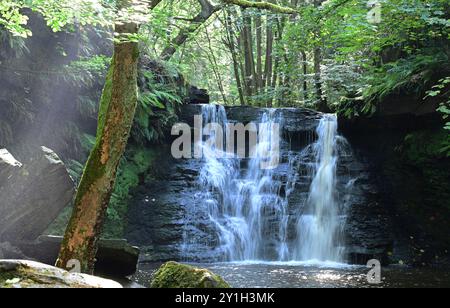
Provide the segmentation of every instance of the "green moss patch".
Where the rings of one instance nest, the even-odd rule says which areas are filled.
[[[192,266],[181,264],[174,262],[168,262],[161,267],[156,273],[151,285],[152,288],[230,288],[230,285],[226,282],[220,276],[215,274],[208,270],[204,269],[196,268]]]

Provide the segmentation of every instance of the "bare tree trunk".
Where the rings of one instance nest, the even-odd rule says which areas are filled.
[[[307,62],[307,55],[305,51],[301,51],[302,58],[303,74],[303,94],[305,102],[308,100],[308,90],[307,75],[308,71]]]
[[[273,107],[274,105],[274,101],[278,100],[277,99],[276,91],[278,83],[278,70],[280,63],[280,59],[277,55],[275,58],[274,64],[273,73],[271,84],[272,92],[273,90],[274,94],[273,96],[270,100],[269,103],[269,107]]]
[[[244,34],[243,40],[244,46],[245,72],[246,77],[245,81],[249,90],[249,96],[255,95],[256,91],[256,76],[255,63],[253,49],[253,41],[252,24],[252,20],[248,13],[247,13],[244,8],[243,13],[243,20],[244,26],[243,30]]]
[[[326,112],[330,112],[327,101],[326,97],[324,97],[323,89],[322,76],[321,67],[322,57],[322,53],[321,48],[317,46],[314,50],[314,63],[315,81],[315,85],[317,102],[317,108],[319,111]]]
[[[273,19],[270,14],[267,14],[266,37],[266,57],[265,62],[264,85],[266,88],[266,93],[268,93],[272,86],[273,62],[273,46],[274,40],[273,23],[272,25]],[[267,99],[266,104],[268,107],[272,107],[272,99],[271,97]]]
[[[256,82],[257,92],[260,94],[263,88],[263,63],[262,65],[263,60],[262,39],[262,18],[260,14],[258,13],[259,14],[255,17],[256,37],[257,52],[256,77]]]
[[[282,96],[282,102],[288,102],[290,103],[294,101],[293,95],[296,84],[292,84],[292,71],[289,69],[287,69],[284,75],[283,83]],[[284,50],[283,54],[286,67],[288,68],[297,67],[298,55],[299,54],[293,53],[296,50],[290,50],[288,45],[287,47],[284,41],[282,46]],[[281,23],[279,23],[280,30],[279,31],[283,33],[286,23],[287,17],[281,17]],[[296,8],[298,4],[298,0],[291,0],[291,7]],[[296,15],[292,15],[288,18],[290,23],[295,23]]]
[[[68,225],[57,262],[57,267],[66,268],[72,261],[79,262],[83,273],[93,273],[98,240],[101,233],[106,212],[115,183],[118,166],[125,149],[134,117],[137,103],[137,67],[139,52],[137,43],[129,41],[125,36],[122,42],[115,42],[113,58],[101,99],[96,143],[91,153],[84,171],[76,196],[72,216]],[[138,30],[138,25],[134,23],[121,23],[116,25],[115,31],[120,34],[136,34]]]
[[[239,55],[239,65],[241,74],[241,78],[245,95],[246,99],[246,103],[249,103],[249,98],[251,95],[251,91],[248,84],[247,80],[245,64],[245,44],[244,42],[246,38],[245,33],[245,32],[242,28],[242,30],[238,37]]]
[[[330,112],[326,98],[324,96],[322,80],[321,63],[322,65],[322,50],[320,46],[316,45],[313,52],[314,54],[314,76],[315,74],[314,80],[316,92],[317,106],[317,110],[324,112]],[[315,7],[319,7],[324,0],[314,0]],[[320,27],[315,32],[315,36],[320,39]]]
[[[275,58],[273,71],[272,88],[275,92],[274,96],[272,100],[271,107],[274,106],[273,102],[278,100],[278,96],[276,91],[279,83],[279,68],[282,60],[280,56],[276,54]],[[281,21],[277,16],[277,32],[276,41],[279,46],[282,43],[284,27],[285,25],[285,18],[281,19]]]
[[[154,9],[161,1],[162,3],[162,0],[152,0],[149,5],[150,9]]]
[[[263,86],[268,88],[271,84],[270,82],[272,74],[273,64],[273,40],[274,42],[273,30],[270,18],[270,16],[267,16],[266,35],[266,49],[265,66],[264,73]]]
[[[234,73],[236,81],[239,97],[240,102],[241,106],[245,105],[244,93],[241,80],[239,69],[238,56],[236,51],[235,38],[235,34],[233,26],[232,19],[230,13],[224,12],[225,18],[225,22],[227,33],[227,42],[230,52],[232,56]]]
[[[208,41],[208,44],[209,52],[207,56],[211,63],[214,74],[224,103],[227,104],[228,102],[224,89],[222,77],[220,73],[217,60],[212,47],[211,38],[208,30],[206,27],[205,31],[206,37]]]

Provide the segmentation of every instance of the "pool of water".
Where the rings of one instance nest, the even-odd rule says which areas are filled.
[[[368,283],[367,276],[369,269],[359,266],[350,266],[341,264],[325,263],[319,264],[314,262],[298,263],[267,263],[248,262],[244,263],[191,264],[198,267],[207,268],[220,275],[235,288],[401,288],[412,287],[417,288],[442,287],[450,287],[450,268],[412,268],[401,266],[384,267],[381,272],[382,278],[381,284],[373,285]],[[161,264],[141,264],[132,280],[149,288],[153,274]]]

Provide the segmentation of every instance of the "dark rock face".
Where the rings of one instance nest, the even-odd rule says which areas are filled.
[[[134,202],[129,206],[128,221],[128,228],[126,238],[134,245],[141,247],[141,260],[150,261],[162,261],[180,258],[181,246],[183,239],[183,231],[185,208],[190,204],[194,203],[194,197],[197,189],[196,180],[196,176],[200,167],[200,162],[193,160],[184,160],[176,161],[172,159],[169,150],[158,159],[159,165],[155,173],[158,174],[158,178],[149,180],[145,185],[141,187],[135,197]]]
[[[6,150],[2,150],[0,160],[0,173],[1,177],[0,188],[0,242],[10,242],[14,245],[17,241],[26,240],[33,240],[40,236],[54,220],[63,208],[71,202],[74,192],[74,184],[63,163],[52,150],[42,147],[36,155],[28,164],[23,166],[12,157]]]
[[[449,231],[450,210],[448,200],[450,193],[450,180],[448,171],[450,166],[450,160],[444,158],[426,157],[428,146],[426,142],[441,132],[442,128],[440,116],[436,119],[435,115],[426,115],[395,118],[378,118],[356,121],[352,129],[352,123],[341,121],[343,131],[352,144],[359,157],[364,158],[366,168],[370,175],[370,182],[376,189],[376,194],[370,194],[369,212],[360,213],[359,217],[371,218],[378,215],[382,215],[390,221],[387,239],[391,238],[391,244],[389,248],[389,262],[394,263],[402,262],[406,264],[418,265],[439,263],[447,257],[450,250]],[[406,135],[424,133],[426,137],[411,151],[405,144]],[[373,225],[369,220],[362,226],[371,228],[363,232],[367,238],[373,230],[385,225],[384,220],[375,219]]]
[[[7,242],[3,243],[0,243],[0,260],[5,259],[31,259],[23,253],[20,249],[14,246]]]
[[[194,86],[189,86],[188,91],[187,104],[209,104],[210,102],[210,97],[206,89],[200,89]]]
[[[354,155],[352,160],[342,161],[338,173],[338,178],[350,175],[355,180],[346,197],[347,215],[344,233],[346,237],[346,254],[349,263],[354,264],[366,265],[369,260],[376,259],[384,264],[388,263],[387,257],[392,248],[394,239],[392,235],[392,222],[388,211],[380,198],[380,192],[377,184],[377,180],[371,173],[367,163],[361,163],[357,160],[362,159]]]
[[[220,249],[215,249],[219,244],[214,224],[210,221],[206,210],[195,205],[195,197],[199,190],[198,177],[203,162],[197,160],[173,160],[168,149],[158,161],[161,163],[157,171],[158,177],[150,180],[140,189],[130,207],[127,237],[131,243],[142,248],[141,261],[185,260],[203,262],[224,260]],[[343,232],[346,238],[347,258],[350,263],[366,264],[368,260],[375,258],[384,262],[392,246],[391,225],[388,214],[380,200],[376,178],[370,172],[368,163],[357,153],[342,155],[338,165],[338,200],[346,208],[347,220]],[[288,175],[293,172],[299,174],[295,187],[288,200],[289,212],[289,234],[294,234],[298,212],[307,199],[312,178],[307,176],[309,164],[313,162],[311,157],[293,165],[289,163],[290,158],[298,153],[315,140],[315,130],[322,115],[320,113],[304,109],[279,109],[274,111],[282,116],[285,138],[281,145],[282,151],[281,163],[274,172],[274,179],[280,186],[280,197],[286,195]],[[230,122],[246,123],[259,120],[266,109],[247,107],[226,107],[227,115]],[[194,115],[201,115],[201,105],[185,105],[179,120],[192,125]],[[278,234],[269,231],[265,236],[267,240],[266,254],[268,259],[276,255],[275,251]],[[183,227],[193,216],[196,221],[187,229]],[[190,234],[186,242],[186,233]],[[247,164],[243,159],[242,164]]]

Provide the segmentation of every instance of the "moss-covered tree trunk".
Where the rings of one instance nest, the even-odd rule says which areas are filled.
[[[56,265],[61,268],[65,268],[69,265],[80,263],[82,273],[93,273],[98,240],[103,226],[107,208],[114,186],[119,163],[125,149],[133,121],[137,103],[137,66],[139,54],[137,43],[126,39],[127,35],[137,33],[139,27],[133,23],[117,23],[116,30],[119,39],[115,44],[113,58],[101,99],[96,143],[90,155],[76,195],[73,213],[66,231],[65,236]]]

